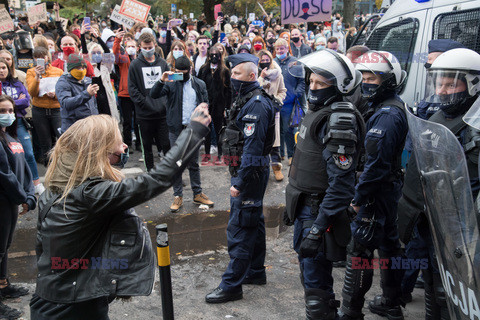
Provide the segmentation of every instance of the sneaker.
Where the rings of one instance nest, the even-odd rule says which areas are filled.
[[[209,160],[211,160],[211,155],[209,154],[203,154],[201,157],[201,165],[204,166],[213,166],[213,163]]]
[[[211,152],[209,153],[213,154],[217,153],[218,155],[218,150],[216,146],[212,145],[211,148]]]
[[[14,309],[0,302],[0,319],[17,319],[24,314],[20,311],[16,309]]]
[[[292,157],[290,157],[288,158],[289,166],[291,166],[292,162]]]
[[[179,210],[183,205],[183,197],[179,196],[175,196],[174,201],[170,207],[171,212],[178,212]]]
[[[399,305],[394,305],[385,298],[381,295],[376,295],[373,300],[369,302],[368,307],[371,312],[387,318],[390,320],[403,320],[404,318],[402,310]]]
[[[272,165],[272,170],[273,170],[276,181],[282,181],[284,178],[284,176],[281,170],[282,169],[282,165],[280,164],[276,164]]]
[[[202,205],[208,205],[206,206],[212,207],[214,206],[214,202],[209,199],[204,193],[200,193],[200,194],[195,195],[193,202],[196,204]]]
[[[41,195],[45,190],[45,188],[43,184],[41,183],[37,185],[34,188],[36,194]]]
[[[6,299],[13,298],[17,298],[28,294],[29,290],[23,287],[19,286],[12,285],[8,279],[7,280],[7,285],[5,288],[1,288],[0,291],[0,296],[3,298],[8,298]]]
[[[215,157],[215,162],[213,163],[217,166],[225,166],[226,164],[224,160],[224,159],[223,155],[222,157],[217,157],[219,156]]]

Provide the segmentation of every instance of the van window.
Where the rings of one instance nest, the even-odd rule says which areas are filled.
[[[468,48],[480,53],[480,8],[460,11],[454,11],[440,14],[435,18],[432,39],[451,39],[460,42]]]
[[[402,69],[408,73],[411,65],[412,59],[419,27],[419,23],[418,19],[408,18],[386,26],[375,29],[368,39],[365,45],[372,50],[376,50],[387,51],[393,54],[398,59]],[[403,90],[404,84],[400,90],[401,93]]]

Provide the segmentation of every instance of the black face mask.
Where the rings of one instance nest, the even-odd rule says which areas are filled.
[[[427,63],[424,64],[424,67],[428,70],[432,65],[432,64],[427,62]]]
[[[210,62],[213,64],[218,64],[220,60],[220,56],[216,54],[211,54],[209,58],[210,58]]]
[[[334,86],[330,86],[330,87],[322,89],[313,90],[309,90],[308,98],[308,102],[313,105],[316,106],[320,106],[324,105],[327,100],[336,95],[336,90]]]
[[[269,63],[259,63],[259,66],[262,70],[266,68],[268,69],[269,68],[271,63],[267,62]]]
[[[276,41],[275,38],[271,38],[267,40],[267,42],[269,45],[273,45],[275,42]]]
[[[298,37],[292,37],[291,40],[295,43],[296,43],[301,39]]]

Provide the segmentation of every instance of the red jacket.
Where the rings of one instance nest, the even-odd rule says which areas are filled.
[[[114,45],[113,46],[112,51],[115,56],[115,62],[119,68],[120,76],[118,97],[130,97],[128,89],[128,73],[130,65],[130,59],[127,53],[121,53],[120,47],[122,39],[117,37],[116,37],[114,41]]]
[[[52,66],[59,68],[62,70],[66,70],[64,68],[65,61],[61,59],[57,59],[52,62]],[[87,64],[87,70],[86,77],[94,77],[94,71],[93,67],[89,61],[85,60]]]

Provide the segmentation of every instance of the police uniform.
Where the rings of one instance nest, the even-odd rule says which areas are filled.
[[[358,258],[369,259],[373,258],[373,251],[378,248],[380,257],[389,259],[401,257],[400,245],[396,222],[397,218],[397,207],[401,194],[402,185],[401,156],[408,130],[408,126],[403,101],[392,91],[385,91],[383,95],[370,102],[369,107],[373,114],[366,124],[365,153],[365,166],[355,190],[355,196],[352,204],[361,208],[351,226],[352,240],[348,248],[349,258]],[[364,295],[371,287],[373,275],[373,269],[360,270],[352,268],[352,259],[348,259],[345,281],[342,293],[343,300],[342,311],[345,315],[354,318],[362,318],[361,310],[364,304]],[[401,294],[400,286],[403,273],[399,270],[388,268],[381,270],[382,280],[383,297],[376,297],[387,299],[389,305],[398,305]]]
[[[252,82],[245,82],[237,96],[228,116],[229,120],[227,126],[222,131],[220,138],[229,163],[231,178],[231,185],[240,191],[240,196],[230,198],[231,210],[227,230],[228,251],[230,256],[230,262],[222,278],[219,288],[229,294],[236,294],[235,298],[219,301],[207,294],[206,301],[211,303],[240,299],[242,290],[242,284],[251,283],[264,284],[266,280],[264,263],[266,246],[263,210],[263,199],[269,176],[269,156],[274,140],[274,124],[275,110],[272,103],[257,81]],[[244,62],[252,62],[258,65],[258,58],[250,54],[238,54],[228,57],[232,68]]]
[[[294,220],[294,247],[299,259],[302,283],[305,289],[307,319],[334,319],[339,302],[335,300],[333,289],[332,261],[345,260],[345,247],[349,240],[349,220],[346,211],[354,195],[355,173],[358,152],[361,146],[364,124],[361,115],[350,102],[335,102],[316,110],[310,107],[303,119],[297,139],[297,143],[289,174],[289,184],[286,189],[287,219]],[[311,230],[323,234],[322,249],[313,257],[304,257],[300,251],[301,244]],[[343,248],[336,245],[335,237],[343,237]],[[327,245],[328,240],[334,240],[334,249]]]

